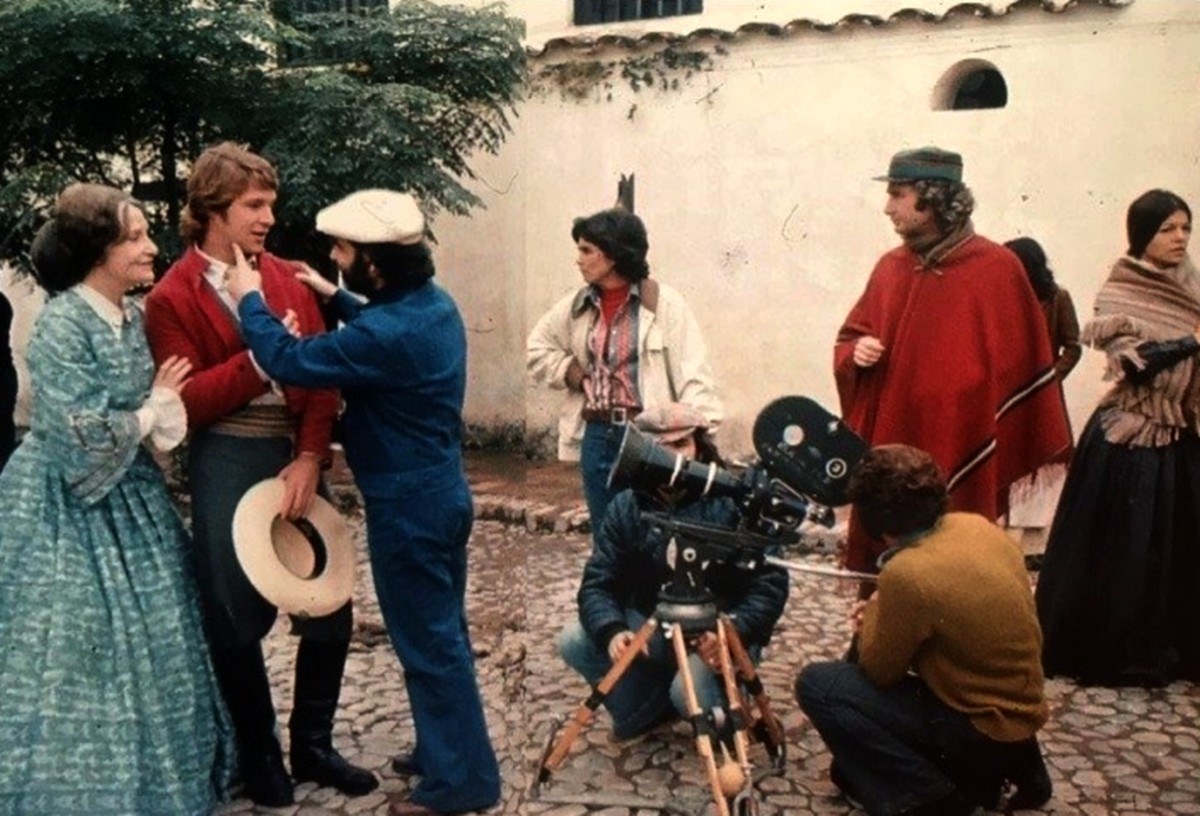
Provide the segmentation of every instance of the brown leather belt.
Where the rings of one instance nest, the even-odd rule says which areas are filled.
[[[586,422],[596,422],[622,425],[632,421],[640,412],[641,408],[631,408],[619,407],[610,409],[584,408],[581,413],[582,419]]]

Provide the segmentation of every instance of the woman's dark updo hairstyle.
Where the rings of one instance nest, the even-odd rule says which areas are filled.
[[[641,281],[649,276],[649,268],[646,259],[648,248],[648,240],[645,226],[639,217],[625,210],[615,208],[601,211],[589,216],[575,219],[570,235],[574,241],[586,240],[596,246],[614,263],[615,271],[631,283]]]
[[[120,240],[125,233],[128,208],[140,205],[122,190],[97,184],[74,183],[60,193],[50,219],[39,229],[30,248],[35,277],[40,285],[51,294],[65,291],[83,280],[91,270],[101,263],[108,249]]]
[[[930,528],[946,511],[948,500],[947,488],[931,455],[924,451],[907,445],[891,444],[872,448],[861,460],[851,476],[848,491],[855,512],[868,535],[877,540],[885,535],[898,538]]]
[[[1150,242],[1164,222],[1176,212],[1183,211],[1191,222],[1192,216],[1190,208],[1180,196],[1162,189],[1153,189],[1139,196],[1129,207],[1126,220],[1127,234],[1129,245],[1127,254],[1134,258],[1141,258]]]
[[[1022,237],[1005,242],[1005,246],[1018,256],[1039,301],[1046,301],[1054,296],[1058,288],[1051,270],[1048,266],[1046,254],[1040,244],[1032,238]]]

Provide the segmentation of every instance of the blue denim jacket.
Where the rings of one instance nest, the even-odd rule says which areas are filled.
[[[242,333],[258,364],[275,380],[300,387],[339,387],[346,405],[343,421],[343,440],[348,464],[362,493],[368,497],[395,498],[434,489],[464,479],[461,448],[462,418],[466,373],[466,335],[461,316],[450,295],[430,281],[412,289],[386,289],[376,293],[366,305],[341,289],[332,301],[345,325],[334,331],[304,338],[291,337],[255,292],[244,297],[239,305]]]
[[[577,597],[581,623],[596,644],[607,644],[613,635],[627,628],[624,610],[631,608],[649,617],[654,612],[660,588],[673,577],[667,558],[669,538],[642,518],[643,512],[666,509],[653,499],[626,489],[613,499],[599,528],[595,531],[593,551],[585,565]],[[745,645],[766,645],[784,608],[788,596],[789,578],[785,569],[767,565],[751,572],[729,563],[717,562],[710,564],[705,574],[705,584],[714,595],[718,609],[730,617]],[[672,509],[671,515],[677,519],[733,529],[738,519],[731,499],[700,499]]]

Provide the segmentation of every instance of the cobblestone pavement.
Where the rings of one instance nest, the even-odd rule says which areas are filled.
[[[567,671],[555,653],[555,635],[572,616],[579,571],[590,547],[581,502],[564,500],[563,489],[541,488],[511,475],[522,471],[514,460],[508,479],[472,472],[479,517],[472,542],[469,611],[480,682],[504,780],[503,802],[488,814],[529,814],[533,816],[649,816],[660,811],[652,803],[671,804],[671,813],[712,813],[701,763],[685,725],[679,724],[621,750],[608,744],[608,715],[600,712],[534,802],[527,792],[555,718],[572,714],[588,687]],[[1081,688],[1065,681],[1049,682],[1052,716],[1042,738],[1056,792],[1044,812],[1066,814],[1200,814],[1200,688],[1180,682],[1162,690]],[[861,814],[837,794],[827,778],[828,755],[791,698],[792,679],[804,663],[837,656],[844,650],[852,588],[834,579],[794,574],[788,607],[759,671],[787,733],[787,758],[781,775],[767,775],[767,758],[761,745],[752,745],[751,760],[764,776],[758,784],[763,814]],[[356,591],[356,627],[335,734],[336,745],[353,761],[376,770],[383,782],[377,793],[353,799],[309,783],[299,786],[296,806],[257,811],[247,799],[236,800],[218,811],[221,815],[258,812],[305,816],[387,814],[387,795],[405,792],[407,783],[389,771],[390,757],[413,744],[412,724],[402,674],[384,633],[368,570],[361,563]],[[266,641],[280,721],[285,723],[290,704],[295,641],[281,621]],[[355,522],[362,548],[361,518],[352,488],[343,486],[334,491]]]

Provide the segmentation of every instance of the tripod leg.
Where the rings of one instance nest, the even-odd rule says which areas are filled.
[[[730,621],[724,617],[719,617],[717,625],[720,667],[732,720],[736,725],[733,735],[734,746],[737,759],[747,780],[751,779],[751,768],[749,759],[746,732],[746,716],[743,710],[740,691],[737,686],[733,664],[730,652],[730,640],[737,638],[737,634]]]
[[[726,634],[730,653],[741,677],[759,712],[764,732],[764,743],[778,769],[782,768],[783,763],[786,759],[786,737],[780,722],[771,709],[770,701],[751,659],[734,627],[726,620],[722,620],[722,629]]]
[[[629,646],[593,690],[591,694],[578,706],[562,734],[548,751],[541,764],[535,785],[539,785],[547,779],[552,771],[560,765],[568,753],[571,745],[591,720],[595,711],[634,661],[639,656],[658,626],[657,620],[651,616],[642,626],[635,635]]]
[[[681,626],[676,623],[671,625],[671,638],[682,683],[689,716],[693,724],[697,750],[703,760],[713,795],[717,816],[730,816],[727,799],[723,792],[716,763],[712,738],[710,734],[701,730],[699,723],[702,715],[689,665],[687,650]]]

